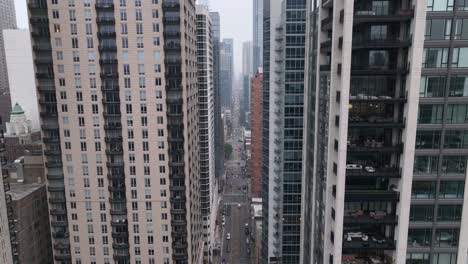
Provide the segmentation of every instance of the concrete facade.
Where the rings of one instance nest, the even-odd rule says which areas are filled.
[[[222,107],[230,109],[232,102],[233,76],[234,74],[234,57],[233,50],[234,48],[233,39],[223,39],[220,45],[220,90],[222,105]]]
[[[165,264],[202,263],[203,257],[202,221],[200,201],[197,68],[195,27],[196,23],[195,0],[163,1],[110,1],[100,0],[89,3],[62,1],[31,0],[28,5],[39,103],[45,155],[49,208],[55,212],[50,218],[55,263],[160,263]]]

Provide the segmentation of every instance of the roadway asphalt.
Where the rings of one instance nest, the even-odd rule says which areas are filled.
[[[232,114],[232,124],[233,126],[232,135],[227,142],[233,145],[233,152],[230,160],[225,163],[226,173],[226,179],[220,209],[225,215],[225,224],[222,230],[222,244],[221,263],[232,264],[251,264],[250,255],[247,251],[249,246],[251,253],[253,250],[251,240],[248,245],[246,242],[248,236],[245,231],[245,223],[250,223],[250,186],[248,178],[245,175],[245,162],[243,158],[245,155],[244,143],[240,140],[242,137],[242,131],[239,126],[239,101],[235,99],[234,106],[234,110]],[[231,239],[227,240],[228,232]]]

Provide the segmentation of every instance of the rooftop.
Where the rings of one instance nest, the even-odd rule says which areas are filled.
[[[20,200],[36,191],[37,190],[45,186],[44,184],[35,183],[31,184],[11,183],[10,184],[10,191],[7,192],[11,195],[13,201],[18,200]]]

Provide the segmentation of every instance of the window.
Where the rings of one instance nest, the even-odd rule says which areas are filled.
[[[448,59],[448,48],[425,48],[423,52],[423,63],[422,67],[425,68],[445,68],[447,67]]]
[[[463,97],[468,96],[468,80],[467,76],[453,76],[451,79],[449,90],[449,96],[452,97]]]
[[[408,233],[408,247],[429,247],[431,244],[431,237],[432,233],[430,228],[409,228]]]
[[[429,253],[408,253],[406,259],[406,264],[430,264],[429,257]]]
[[[446,40],[450,39],[452,23],[452,19],[428,19],[426,22],[426,26],[425,39],[428,40]]]
[[[124,35],[128,34],[128,28],[126,23],[122,23],[121,26],[121,34]]]
[[[464,195],[464,181],[441,181],[440,183],[439,194],[439,198],[444,199],[462,199]]]
[[[459,233],[459,229],[457,228],[441,228],[436,230],[435,234],[434,247],[441,247],[445,248],[450,247],[456,247],[458,244]],[[441,262],[444,263],[450,263],[448,262]]]
[[[444,148],[452,148],[457,149],[464,148],[468,148],[468,131],[464,130],[448,130],[450,131],[446,131],[444,143]]]
[[[443,105],[439,104],[423,104],[425,105],[420,105],[419,110],[418,123],[423,124],[438,124],[442,123],[442,119]]]
[[[142,33],[143,35],[143,24],[141,23],[136,23],[136,33],[141,35]]]
[[[464,104],[449,104],[447,110],[446,117],[446,122],[449,124],[457,124],[468,123],[468,105]]]
[[[421,77],[420,88],[420,94],[419,92],[420,97],[443,97],[445,93],[446,82],[447,78],[444,76],[423,76]]]
[[[439,130],[437,131],[417,131],[416,142],[416,148],[419,149],[435,149],[439,148],[440,144],[441,131]]]
[[[411,205],[410,216],[410,221],[432,221],[434,216],[434,206],[432,205]]]
[[[436,184],[434,181],[414,181],[412,187],[412,191],[411,198],[414,199],[433,199],[435,198],[435,194]]]
[[[442,162],[442,172],[447,174],[451,173],[460,174],[464,174],[466,169],[466,161],[468,157],[464,156],[444,156]]]
[[[468,19],[457,19],[456,21],[455,30],[455,34],[454,38],[458,40],[464,40],[468,39]]]
[[[460,221],[461,219],[462,210],[462,206],[460,205],[439,205],[438,208],[437,217],[437,221],[444,221],[453,222]]]
[[[430,264],[456,264],[457,262],[457,255],[454,253],[433,253],[432,256],[432,263]]]
[[[452,63],[452,67],[460,68],[464,68],[468,67],[468,48],[454,48],[453,51]]]
[[[428,12],[441,11],[451,11],[453,10],[453,6],[454,0],[427,0],[427,10]]]

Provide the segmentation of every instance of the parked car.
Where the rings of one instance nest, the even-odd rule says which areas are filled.
[[[359,239],[363,241],[368,241],[368,239],[369,239],[367,235],[361,232],[347,232],[344,237],[346,240],[346,241],[350,242],[354,240]]]
[[[231,236],[230,233],[227,233],[227,235],[226,239],[229,240],[230,240]]]
[[[371,166],[365,166],[364,169],[366,172],[373,173],[375,172],[375,168]]]
[[[363,168],[362,165],[356,164],[347,164],[346,167],[346,169],[353,170],[359,170]]]
[[[241,208],[241,204],[239,202],[237,206],[239,207],[237,208]]]

